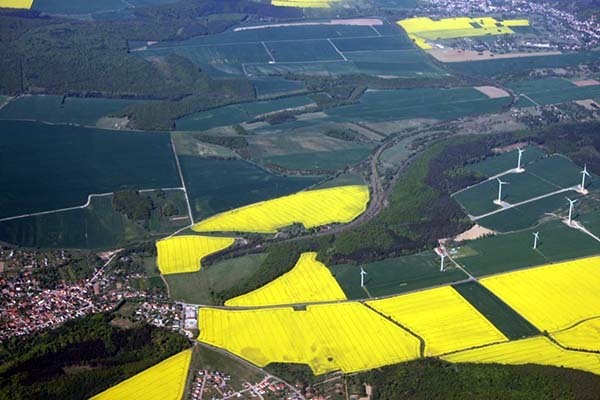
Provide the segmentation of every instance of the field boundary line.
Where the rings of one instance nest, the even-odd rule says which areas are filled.
[[[510,209],[518,207],[522,205],[537,201],[551,196],[570,191],[578,191],[578,186],[572,186],[574,187],[565,188],[526,200],[516,203],[508,205],[496,210],[492,211],[488,213],[477,216],[471,216],[471,220],[475,221]]]
[[[567,331],[572,329],[582,324],[592,320],[599,319],[600,319],[600,315],[596,315],[596,316],[589,317],[581,320],[575,323],[564,328],[559,329],[550,333],[551,334],[555,334]]]
[[[530,97],[527,95],[523,93],[519,94],[519,96],[521,96],[532,102],[535,105],[539,107],[541,107],[541,106],[538,102],[534,100]]]
[[[328,38],[327,40],[338,54],[347,62],[348,60],[340,50],[335,45],[332,40]]]
[[[262,41],[256,40],[258,41],[244,41],[220,43],[204,43],[170,46],[155,46],[144,48],[131,49],[130,52],[139,52],[157,50],[170,50],[180,48],[207,47],[217,47],[231,45],[241,45],[258,44]],[[322,41],[330,39],[360,39],[382,37],[404,37],[400,33],[395,35],[383,35],[377,36],[373,35],[355,36],[344,36],[331,38],[327,37],[318,38],[288,39],[268,40],[265,42],[272,43],[304,42],[307,41]]]
[[[190,203],[184,178],[176,150],[175,144],[173,139],[173,135],[170,134],[170,139],[172,147],[173,153],[180,178],[186,201],[191,225],[193,225],[194,221],[193,217]]]
[[[374,312],[383,318],[397,326],[414,337],[419,341],[419,357],[422,358],[424,357],[425,353],[426,342],[425,339],[412,330],[407,327],[392,317],[387,315],[370,305],[365,301],[360,303],[370,310]]]
[[[261,43],[266,52],[269,56],[270,57],[272,62],[275,63],[276,61],[273,56],[272,54],[266,45],[264,41],[259,42]]]
[[[31,213],[19,215],[8,217],[0,218],[0,222],[1,222],[29,217],[50,214],[87,208],[90,204],[92,198],[99,197],[103,197],[107,196],[114,195],[115,192],[105,192],[107,193],[91,194],[88,195],[86,203],[82,205],[51,210]],[[146,189],[138,190],[138,192],[150,192],[160,190],[168,191],[173,190],[184,190],[180,187],[175,187],[173,188],[168,188]]]
[[[368,25],[377,33],[378,37],[382,37],[381,33],[372,25]]]

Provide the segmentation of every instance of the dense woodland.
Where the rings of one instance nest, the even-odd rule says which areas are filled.
[[[519,399],[565,399],[593,400],[600,391],[600,377],[583,371],[536,365],[513,366],[493,364],[452,364],[435,359],[425,359],[383,368],[355,375],[348,378],[349,384],[357,387],[366,382],[373,386],[373,400],[421,399],[425,400],[442,399],[502,399],[506,400]]]
[[[87,398],[151,366],[188,347],[189,343],[185,337],[171,331],[143,324],[127,329],[121,329],[109,324],[112,316],[108,314],[94,314],[66,323],[57,329],[25,339],[13,338],[0,346],[0,398],[13,400],[38,398],[51,399],[76,399]]]

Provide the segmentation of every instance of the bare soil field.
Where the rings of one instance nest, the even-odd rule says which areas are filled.
[[[478,86],[473,88],[488,96],[491,99],[499,98],[508,97],[511,95],[503,89],[493,86]]]
[[[530,53],[521,52],[521,53],[496,54],[489,51],[478,52],[471,50],[441,49],[432,49],[426,51],[438,60],[445,63],[486,60],[495,59],[530,57],[562,54],[560,51],[550,51]]]
[[[378,26],[383,25],[383,21],[379,19],[373,18],[361,18],[357,19],[334,19],[329,21],[317,22],[304,22],[286,23],[276,24],[260,25],[243,27],[239,27],[234,29],[235,32],[239,31],[260,29],[277,27],[300,26],[327,25],[341,25],[364,26]]]
[[[600,85],[600,82],[594,79],[588,79],[586,80],[573,80],[572,83],[577,86],[580,87],[593,86]]]
[[[486,236],[495,234],[495,231],[480,226],[476,224],[468,230],[458,235],[453,239],[456,241],[464,241],[477,239]]]
[[[600,104],[592,99],[586,99],[584,100],[578,100],[574,102],[579,105],[580,105],[586,109],[592,111],[596,111],[600,110]]]

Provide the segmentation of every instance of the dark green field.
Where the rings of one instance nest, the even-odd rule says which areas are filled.
[[[546,78],[544,79],[530,80],[509,82],[507,86],[513,90],[518,94],[525,94],[535,102],[540,105],[554,104],[577,100],[595,98],[600,96],[600,85],[593,86],[579,87],[574,84],[569,80],[561,78]],[[522,98],[518,100],[523,103],[516,105],[531,106],[526,98]]]
[[[432,250],[414,255],[388,259],[361,265],[352,265],[348,264],[334,265],[329,267],[349,299],[360,299],[368,297],[367,293],[360,287],[360,267],[362,266],[368,274],[365,280],[365,286],[372,297],[386,296],[459,281],[468,278],[465,274],[448,263],[446,271],[440,273],[440,259]]]
[[[179,156],[195,220],[203,218],[216,213],[260,201],[293,193],[319,182],[320,178],[314,177],[289,177],[277,175],[244,161],[238,160],[220,160],[189,156]]]
[[[49,125],[30,122],[0,121],[0,172],[0,188],[0,218],[29,213],[82,205],[86,203],[88,194],[110,192],[125,188],[145,189],[181,186],[168,135],[153,133],[110,131],[63,125]]]
[[[107,12],[116,11],[123,11],[127,8],[133,6],[138,7],[148,5],[158,5],[162,4],[175,3],[177,0],[129,0],[126,2],[119,0],[87,1],[46,0],[34,0],[32,9],[51,14],[70,15],[82,15]]]
[[[301,95],[302,96],[287,97],[279,99],[253,102],[227,106],[204,111],[187,116],[176,121],[176,129],[184,131],[200,131],[210,129],[215,127],[235,124],[253,120],[256,116],[280,110],[305,106],[313,103],[313,100],[307,96]]]
[[[112,204],[112,196],[94,197],[87,208],[29,217],[0,222],[0,240],[10,243],[28,247],[55,248],[102,249],[121,247],[170,233],[188,224],[189,218],[170,222],[170,218],[161,215],[161,207],[167,202],[172,202],[179,211],[178,215],[188,215],[182,191],[165,192],[165,198],[157,200],[156,195],[151,194],[156,208],[152,212],[148,222],[135,222],[115,210]]]
[[[173,299],[190,303],[212,305],[216,303],[211,294],[224,290],[236,285],[240,281],[247,277],[251,276],[259,267],[267,255],[263,254],[256,254],[225,260],[201,269],[200,271],[193,273],[165,275],[165,278],[168,284],[171,296]]]
[[[507,232],[525,229],[536,226],[540,220],[544,218],[547,213],[560,213],[565,216],[564,210],[568,208],[568,203],[565,198],[565,194],[558,194],[540,200],[517,207],[477,220],[478,224],[487,228],[500,232]],[[576,192],[571,192],[567,194],[573,199],[580,198]]]
[[[69,123],[90,126],[94,126],[99,118],[115,113],[133,104],[139,103],[139,101],[131,100],[92,98],[78,98],[68,97],[63,100],[63,96],[57,96],[49,95],[47,96],[27,96],[21,97],[0,109],[0,119],[28,120],[32,120],[56,123]]]
[[[538,178],[530,173],[528,169],[525,172],[517,174],[510,174],[502,176],[501,181],[510,183],[502,187],[502,200],[512,204],[524,201],[535,197],[553,192],[560,188],[547,181]],[[498,198],[498,188],[499,184],[497,180],[493,179],[456,194],[453,198],[472,215],[477,216],[496,210],[501,208],[492,202]]]
[[[565,157],[560,155],[553,155],[541,158],[530,164],[525,165],[525,172],[516,174],[512,173],[502,176],[500,180],[510,183],[502,188],[502,200],[514,204],[561,189],[576,186],[580,180],[580,174],[581,168]],[[453,196],[471,215],[482,215],[500,208],[492,202],[497,199],[498,189],[498,183],[496,179],[490,180],[458,193]],[[504,168],[504,164],[508,162],[509,155],[500,159],[494,158],[488,164],[485,160],[481,165],[476,164],[470,167],[471,169],[491,173],[498,168]],[[593,189],[597,183],[597,179],[590,182],[588,188]],[[563,196],[576,196],[575,192],[566,192]],[[536,202],[525,207],[537,207]],[[551,212],[555,210],[550,208],[546,212]]]
[[[468,168],[485,176],[490,177],[517,167],[518,155],[517,150],[513,151],[502,153],[473,164],[469,164]],[[527,146],[522,156],[522,166],[524,167],[533,162],[543,157],[545,154],[542,150],[537,147],[531,146]]]
[[[554,55],[491,60],[454,63],[447,64],[451,70],[466,74],[489,76],[504,75],[508,74],[521,73],[538,68],[557,68],[597,61],[599,56],[597,51],[586,51],[588,52],[567,53],[559,55]]]
[[[362,121],[385,121],[417,118],[452,119],[464,116],[498,111],[510,101],[505,98],[491,99],[472,88],[459,88],[445,89],[421,88],[419,89],[380,90],[367,91],[356,104],[336,108],[326,111],[331,119],[337,121],[357,120]]]
[[[533,266],[540,265],[594,255],[600,253],[600,243],[589,236],[575,229],[569,227],[560,221],[552,221],[544,223],[537,227],[517,232],[487,237],[468,242],[463,245],[461,251],[470,254],[455,259],[477,277]],[[539,230],[540,240],[537,250],[533,250],[533,234]]]
[[[267,164],[275,164],[290,170],[314,170],[312,171],[324,170],[335,171],[360,162],[366,158],[371,152],[371,146],[361,146],[356,148],[343,150],[319,152],[290,154],[278,156],[274,156],[263,158],[261,162]]]
[[[477,282],[472,281],[453,285],[454,288],[508,338],[513,340],[536,335],[540,333],[535,327],[507,305],[500,299],[491,292]]]

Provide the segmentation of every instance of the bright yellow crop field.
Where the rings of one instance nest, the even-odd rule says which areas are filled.
[[[187,375],[192,353],[192,348],[179,353],[124,381],[91,398],[91,400],[120,400],[125,399],[148,400],[181,400],[185,388]]]
[[[495,363],[520,365],[530,363],[554,366],[559,366],[587,371],[600,375],[600,354],[596,354],[565,350],[557,346],[545,337],[536,337],[521,340],[508,342],[465,351],[441,357],[449,362],[462,363],[466,362],[481,363]]]
[[[209,255],[222,250],[233,244],[235,240],[231,238],[214,237],[191,235],[185,235],[183,236],[176,236],[163,239],[156,242],[157,252],[158,252],[157,263],[159,269],[162,274],[171,274],[193,272],[198,271],[201,267],[201,259]]]
[[[302,303],[336,300],[346,300],[345,294],[327,267],[323,264],[316,260],[316,253],[308,252],[301,255],[293,269],[285,274],[256,290],[229,300],[224,303],[228,306],[255,306]]]
[[[405,19],[397,22],[408,34],[418,47],[425,49],[432,49],[431,45],[426,40],[446,39],[477,36],[508,34],[515,33],[508,26],[529,26],[529,21],[524,19],[499,21],[490,17],[484,17],[474,18],[464,17],[448,18],[437,20],[433,20],[428,17],[418,17]]]
[[[455,290],[449,286],[368,302],[374,308],[408,328],[424,339],[426,344],[425,355],[432,356],[481,345],[497,342],[506,341],[506,337]]]
[[[200,341],[225,349],[259,366],[264,366],[272,362],[299,363],[308,364],[316,375],[338,370],[348,373],[365,370],[409,360],[419,357],[419,342],[417,338],[358,302],[346,303],[308,306],[305,311],[295,311],[290,307],[249,310],[232,310],[201,308],[199,314]]]
[[[369,190],[367,186],[359,185],[351,185],[325,189],[306,191],[270,200],[257,203],[215,215],[194,225],[192,229],[198,232],[241,232],[274,233],[279,229],[299,222],[307,229],[333,223],[346,223],[353,220],[365,211],[369,200]]]
[[[600,316],[600,256],[538,267],[504,274],[482,279],[481,283],[539,329],[551,332],[569,327],[575,323],[594,316]]]
[[[31,8],[33,4],[33,0],[0,0],[0,7],[3,8],[14,8],[29,9]]]
[[[552,334],[552,337],[562,345],[572,349],[580,349],[600,352],[600,317],[586,321],[566,330],[558,332]]]

